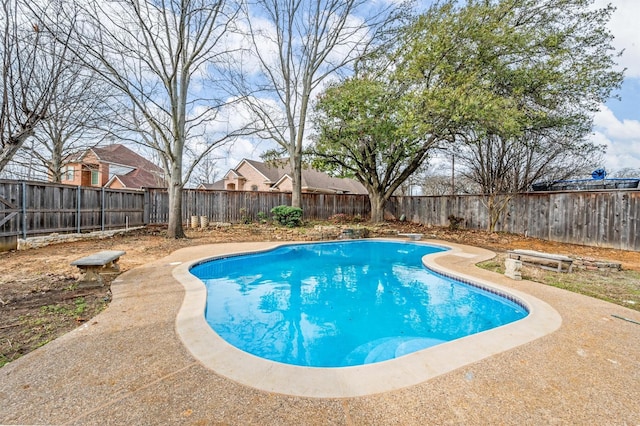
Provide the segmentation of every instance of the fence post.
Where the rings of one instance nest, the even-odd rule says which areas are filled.
[[[105,231],[105,190],[104,186],[102,187],[101,188],[101,231]]]
[[[149,187],[144,189],[143,208],[143,223],[145,226],[150,224],[150,191]]]
[[[77,233],[81,233],[81,185],[77,186],[77,212],[76,223]]]
[[[27,239],[27,200],[26,183],[27,182],[23,181],[21,187],[22,185],[22,204],[21,208],[22,212],[22,229],[23,239]]]

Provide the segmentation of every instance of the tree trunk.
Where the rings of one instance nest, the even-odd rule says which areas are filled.
[[[489,217],[487,229],[488,232],[494,232],[498,222],[506,209],[510,201],[514,197],[511,195],[503,195],[500,200],[499,195],[491,194],[488,197],[486,204],[488,211],[488,217]]]
[[[175,161],[172,165],[172,171],[168,188],[169,202],[169,212],[167,236],[169,238],[186,238],[182,224],[182,192],[184,185],[182,181],[182,167],[180,161]]]
[[[292,197],[291,206],[293,207],[302,208],[302,167],[301,154],[292,156],[290,161],[292,169]]]
[[[374,193],[370,193],[369,195],[371,210],[371,223],[384,223],[384,212],[386,203],[386,199],[382,195]]]
[[[57,183],[61,183],[62,172],[63,152],[62,154],[63,146],[63,142],[58,138],[54,141],[53,141],[51,153],[51,160],[49,164],[49,168],[50,176],[51,181]]]

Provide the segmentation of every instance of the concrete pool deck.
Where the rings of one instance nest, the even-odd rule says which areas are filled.
[[[640,424],[640,325],[613,317],[612,314],[640,322],[640,313],[617,305],[529,281],[513,281],[503,276],[476,268],[472,264],[491,257],[492,253],[482,249],[455,245],[460,251],[440,256],[434,261],[440,267],[531,295],[549,305],[561,315],[562,323],[556,331],[532,341],[400,389],[359,397],[325,398],[291,396],[261,390],[235,382],[207,368],[192,356],[177,332],[176,320],[185,297],[185,289],[171,274],[182,264],[200,258],[272,247],[277,243],[234,243],[185,248],[148,265],[123,273],[112,285],[113,301],[105,311],[79,328],[0,369],[0,424],[402,424]]]

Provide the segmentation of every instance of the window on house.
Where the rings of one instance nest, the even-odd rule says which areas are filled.
[[[73,166],[65,166],[62,171],[62,175],[61,178],[63,180],[72,181],[74,178],[74,170]]]
[[[92,170],[91,173],[91,185],[99,185],[99,171],[97,170]]]
[[[258,191],[258,186],[256,185],[252,185],[251,188],[252,191]]]

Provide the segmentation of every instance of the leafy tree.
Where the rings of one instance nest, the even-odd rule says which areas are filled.
[[[414,172],[427,157],[430,151],[440,140],[436,137],[426,137],[413,131],[410,121],[413,99],[410,93],[405,93],[400,85],[367,77],[355,77],[329,87],[317,100],[315,117],[316,141],[313,150],[315,165],[335,174],[356,179],[364,185],[368,192],[371,205],[371,221],[376,222],[384,221],[384,206],[386,202],[406,179]]]
[[[470,0],[462,7],[454,0],[434,5],[407,28],[385,60],[377,58],[368,62],[369,73],[328,89],[318,102],[318,141],[316,152],[325,168],[355,176],[367,187],[372,198],[372,220],[382,220],[382,206],[394,189],[427,158],[430,150],[448,145],[454,150],[471,152],[469,164],[478,161],[476,168],[491,175],[497,169],[511,170],[511,176],[499,171],[503,183],[519,175],[518,183],[525,182],[535,175],[529,169],[543,170],[535,164],[547,164],[562,157],[558,152],[582,150],[597,152],[598,148],[584,143],[584,136],[591,127],[592,114],[598,106],[621,81],[622,74],[612,70],[616,53],[610,46],[611,38],[605,27],[612,9],[592,10],[592,0],[505,0],[497,2]],[[508,163],[492,170],[486,165],[503,159]],[[512,148],[497,152],[507,141],[513,144]]]

